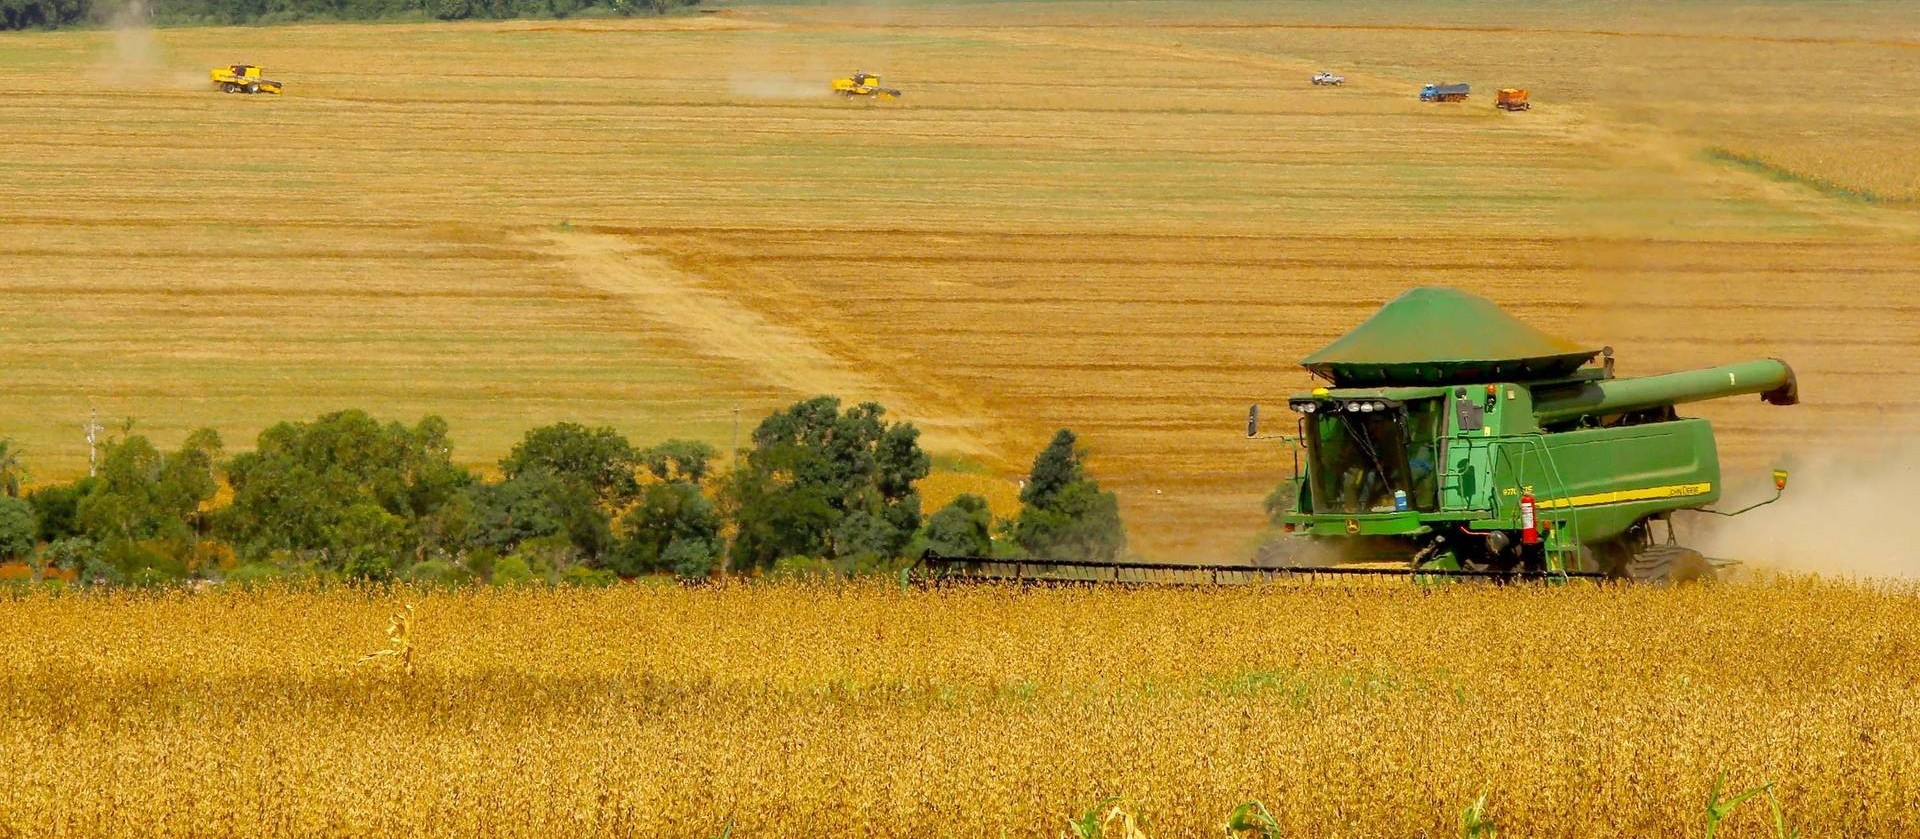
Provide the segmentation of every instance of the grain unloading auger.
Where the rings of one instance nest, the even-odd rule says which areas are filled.
[[[1301,366],[1330,385],[1292,396],[1294,463],[1289,506],[1278,518],[1286,534],[1260,567],[1155,565],[1069,561],[929,557],[921,564],[935,577],[1112,582],[1235,582],[1297,574],[1395,574],[1417,577],[1590,577],[1661,583],[1713,578],[1717,564],[1675,542],[1671,516],[1680,510],[1735,515],[1778,499],[1788,476],[1776,470],[1772,498],[1731,513],[1711,509],[1723,491],[1716,444],[1709,422],[1679,415],[1677,405],[1753,393],[1774,406],[1798,403],[1796,379],[1788,364],[1772,358],[1647,377],[1616,378],[1611,350],[1583,347],[1526,326],[1483,298],[1450,289],[1420,288],[1394,299],[1364,323],[1303,361]],[[1258,407],[1249,416],[1248,435],[1258,435]]]

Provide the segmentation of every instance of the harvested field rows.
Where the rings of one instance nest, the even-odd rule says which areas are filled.
[[[1920,408],[1920,219],[1910,204],[1920,170],[1903,148],[1920,103],[1920,14],[1906,7],[1845,5],[1804,12],[1781,40],[1782,10],[1716,15],[1717,6],[1444,4],[1442,28],[1412,25],[1385,6],[1229,4],[1098,3],[749,7],[702,19],[253,28],[5,35],[0,53],[0,291],[8,302],[6,379],[15,394],[0,423],[46,478],[85,467],[79,427],[91,405],[162,439],[211,423],[241,446],[265,423],[350,405],[405,418],[446,415],[463,458],[489,462],[531,425],[563,418],[613,425],[642,441],[689,434],[727,445],[736,407],[746,419],[819,388],[884,401],[927,428],[931,444],[1010,481],[1056,426],[1072,425],[1094,451],[1094,470],[1120,491],[1136,552],[1155,559],[1233,560],[1250,548],[1284,453],[1238,439],[1243,410],[1305,384],[1291,363],[1411,284],[1450,284],[1487,294],[1545,328],[1617,349],[1625,373],[1778,354],[1801,371],[1806,405],[1781,412],[1746,403],[1705,406],[1736,468],[1883,437]],[[1460,106],[1421,105],[1411,91],[1441,77],[1534,88],[1538,110],[1502,116],[1481,95]],[[203,81],[208,65],[256,60],[289,84],[285,98],[216,96]],[[909,92],[892,106],[851,105],[817,95],[828,78],[861,66]],[[1325,66],[1348,72],[1347,88],[1309,89],[1304,76]],[[1780,85],[1825,91],[1817,102],[1768,95]]]

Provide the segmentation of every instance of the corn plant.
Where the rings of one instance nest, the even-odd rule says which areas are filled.
[[[1225,826],[1225,834],[1233,839],[1277,839],[1281,834],[1279,824],[1260,800],[1249,800],[1238,805],[1229,813]]]
[[[1117,798],[1110,798],[1081,813],[1078,817],[1068,819],[1068,831],[1062,835],[1064,839],[1150,839],[1145,832],[1146,820],[1136,807],[1129,806]]]
[[[1706,823],[1705,839],[1713,839],[1721,822],[1735,809],[1741,804],[1754,797],[1770,790],[1771,783],[1764,783],[1725,800],[1721,798],[1726,775],[1723,770],[1716,778],[1706,802]]]
[[[1766,795],[1773,821],[1776,839],[1801,839],[1801,831],[1789,823],[1784,813],[1783,807],[1769,785]]]
[[[386,632],[389,640],[389,647],[366,655],[359,659],[355,664],[362,664],[379,659],[391,657],[398,660],[404,672],[410,676],[413,672],[412,652],[413,648],[411,637],[414,608],[412,604],[405,604],[402,610],[391,615]]]
[[[1460,812],[1460,839],[1495,839],[1498,829],[1494,819],[1487,813],[1488,801],[1488,793],[1483,789],[1477,799]]]

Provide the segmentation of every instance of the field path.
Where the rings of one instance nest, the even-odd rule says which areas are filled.
[[[914,393],[828,350],[818,339],[743,304],[738,297],[695,274],[675,266],[666,252],[623,236],[600,232],[570,230],[539,233],[538,245],[564,264],[578,283],[626,302],[639,315],[697,353],[738,364],[767,384],[801,395],[831,394],[850,402],[874,400],[888,407],[898,417],[910,419],[924,431],[927,445],[977,458],[996,454],[980,439],[978,420],[940,406],[937,399]]]

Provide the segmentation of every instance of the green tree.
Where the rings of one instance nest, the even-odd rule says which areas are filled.
[[[73,522],[82,533],[110,549],[118,543],[145,540],[163,540],[177,543],[195,541],[201,531],[202,505],[213,498],[219,488],[214,464],[222,449],[218,435],[207,428],[193,433],[179,451],[163,456],[145,436],[136,435],[106,443],[96,479],[86,482],[84,493],[74,503]],[[49,499],[65,500],[56,494]]]
[[[563,422],[530,430],[500,463],[503,474],[509,479],[535,472],[544,472],[558,482],[586,490],[602,504],[623,508],[638,490],[636,473],[641,457],[625,437],[609,427],[589,428],[571,422]]]
[[[475,485],[471,491],[471,517],[468,527],[468,545],[510,554],[528,541],[562,537],[581,555],[595,561],[614,545],[609,516],[588,486],[561,480],[545,470],[527,471],[496,483]]]
[[[69,538],[81,536],[85,533],[78,520],[78,508],[80,500],[91,492],[98,479],[89,477],[71,483],[42,486],[31,491],[25,496],[34,509],[39,526],[39,540],[50,543]]]
[[[324,415],[309,423],[282,422],[260,433],[255,450],[233,457],[226,466],[235,497],[221,521],[239,553],[250,559],[263,558],[275,551],[291,551],[330,569],[379,578],[409,554],[420,560],[429,548],[422,525],[464,493],[473,480],[465,470],[453,465],[445,421],[430,415],[411,428],[396,422],[381,424],[363,411],[349,410]],[[387,552],[382,561],[373,561],[367,551]]]
[[[20,559],[30,556],[35,550],[38,540],[38,527],[32,505],[23,499],[0,495],[0,556],[9,559]]]
[[[992,549],[991,531],[992,515],[986,500],[977,495],[961,494],[928,518],[924,533],[927,549],[944,556],[990,556]]]
[[[732,557],[743,566],[767,566],[784,555],[839,556],[897,553],[921,524],[920,499],[913,485],[929,473],[930,460],[918,444],[918,430],[908,423],[886,423],[882,406],[867,402],[841,412],[839,399],[821,396],[799,402],[764,419],[752,434],[753,447],[741,468],[732,474],[725,492],[738,528]]]
[[[688,551],[696,547],[703,552],[708,563],[713,559],[715,545],[719,544],[722,519],[716,506],[705,497],[698,485],[684,481],[668,481],[649,484],[642,491],[639,502],[621,519],[622,540],[617,550],[613,569],[626,576],[668,570],[689,558]],[[673,546],[684,541],[691,546],[674,553]]]
[[[713,446],[703,442],[680,440],[669,440],[642,451],[639,458],[641,464],[655,480],[665,482],[674,481],[698,485],[704,483],[709,475],[711,461],[718,455]]]
[[[702,489],[717,451],[710,445],[698,441],[670,440],[645,449],[639,456],[646,480],[633,507],[621,518],[621,538],[612,567],[625,576],[664,571],[688,578],[706,577],[717,558],[723,519],[718,509]]]
[[[1047,447],[1036,456],[1028,478],[1022,488],[1020,499],[1024,506],[1044,509],[1052,507],[1058,496],[1069,487],[1086,479],[1076,436],[1068,429],[1060,429]]]
[[[1021,494],[1023,506],[1019,517],[1006,528],[1012,542],[1029,555],[1071,559],[1113,560],[1124,551],[1125,538],[1116,495],[1101,490],[1097,482],[1087,475],[1083,463],[1084,454],[1071,430],[1061,429],[1046,448],[1036,456],[1027,484]]]

